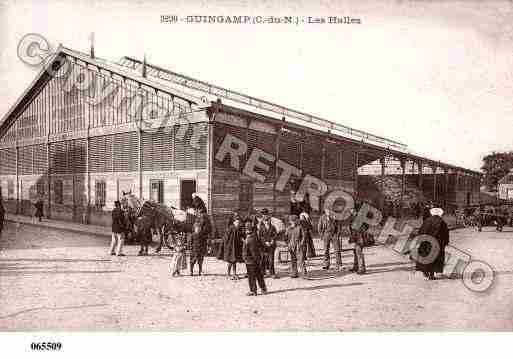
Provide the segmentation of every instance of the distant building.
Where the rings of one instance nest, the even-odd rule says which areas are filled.
[[[513,168],[508,174],[498,181],[498,195],[500,199],[509,201],[513,202]]]

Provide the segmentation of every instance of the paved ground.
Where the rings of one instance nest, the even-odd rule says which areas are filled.
[[[310,261],[310,280],[285,278],[285,267],[280,268],[284,278],[267,280],[270,295],[246,298],[247,280],[229,281],[224,277],[225,265],[214,259],[208,259],[205,276],[172,278],[169,272],[169,253],[147,257],[135,257],[138,247],[126,247],[127,257],[112,257],[107,254],[107,239],[102,237],[10,223],[0,242],[0,330],[342,330],[513,330],[513,229],[507,227],[502,234],[487,228],[481,234],[467,229],[451,231],[451,243],[460,249],[470,252],[474,258],[486,261],[497,271],[496,283],[488,294],[477,294],[470,291],[457,279],[425,281],[413,272],[409,259],[381,246],[365,249],[369,274],[362,276],[347,272],[338,273],[322,271],[320,259]],[[352,257],[346,252],[343,259],[347,267],[351,267]]]

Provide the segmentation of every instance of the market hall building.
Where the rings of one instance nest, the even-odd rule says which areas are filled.
[[[0,125],[0,186],[8,213],[32,215],[37,198],[43,199],[45,218],[108,226],[113,203],[129,190],[137,196],[181,208],[190,206],[192,193],[196,192],[203,198],[219,229],[226,224],[226,214],[235,210],[245,213],[265,207],[279,216],[289,213],[290,194],[307,175],[326,183],[326,193],[341,189],[380,208],[393,201],[405,208],[416,202],[433,202],[450,209],[479,203],[480,173],[411,153],[406,145],[204,82],[125,56],[118,64],[105,60],[60,46],[52,58],[5,116]],[[252,177],[243,169],[256,148],[261,155]],[[227,142],[240,156],[234,160],[233,152],[223,155]],[[282,176],[286,169],[291,176]],[[313,211],[314,220],[320,211]]]

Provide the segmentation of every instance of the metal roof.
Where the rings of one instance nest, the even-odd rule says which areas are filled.
[[[11,115],[19,108],[25,98],[39,81],[48,75],[47,68],[53,64],[59,55],[65,55],[96,67],[180,98],[196,105],[200,108],[206,108],[210,106],[209,97],[193,95],[167,84],[175,84],[207,95],[230,100],[242,106],[241,110],[255,111],[255,109],[291,118],[300,122],[300,127],[316,131],[312,126],[316,126],[328,137],[344,139],[361,144],[373,149],[393,154],[411,159],[445,167],[481,176],[479,172],[448,164],[409,152],[405,144],[330,121],[303,112],[297,111],[263,100],[217,86],[150,64],[146,64],[148,69],[146,78],[136,71],[142,66],[142,61],[124,56],[119,64],[95,57],[93,58],[87,54],[60,45],[51,59],[22,94],[8,112],[4,115],[0,124],[0,136],[1,138],[15,117]],[[287,120],[289,124],[298,124]]]

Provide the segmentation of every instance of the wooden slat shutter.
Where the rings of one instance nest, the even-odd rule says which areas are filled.
[[[152,134],[153,154],[153,171],[168,171],[173,169],[173,151],[172,134],[167,133],[167,131],[161,130],[157,132]]]
[[[153,169],[153,153],[152,134],[147,132],[142,132],[142,170],[145,171],[152,171]]]
[[[342,152],[342,179],[349,180],[353,180],[354,178],[354,170],[356,158],[356,153],[353,151],[346,151]]]
[[[113,145],[114,159],[113,157],[114,165],[114,171],[119,172],[123,172],[136,171],[138,168],[138,140],[136,132],[126,132],[128,133],[115,134],[114,139]]]
[[[247,156],[248,160],[252,152],[256,148],[262,150],[271,155],[275,156],[275,135],[254,130],[249,129],[248,132],[247,139],[248,149]],[[275,162],[270,162],[264,159],[258,160],[264,163],[269,166],[269,170],[265,171],[257,167],[255,170],[258,173],[266,177],[266,180],[272,180],[275,176]]]
[[[301,141],[299,136],[289,132],[283,131],[281,135],[280,144],[279,154],[279,158],[290,165],[300,168]]]
[[[36,145],[34,149],[34,174],[44,174],[46,173],[48,164],[47,153],[46,145],[44,144],[39,144],[41,145]]]
[[[69,171],[72,173],[86,173],[86,139],[77,139],[69,142],[69,154],[68,158],[69,166]]]
[[[90,166],[90,172],[94,173],[103,172],[112,172],[113,168],[113,161],[112,157],[113,145],[113,138],[112,134],[107,136],[102,136],[94,137],[90,138],[90,152],[89,156]]]
[[[194,131],[196,138],[194,139],[196,148],[193,148],[195,154],[195,169],[206,169],[207,167],[208,138],[208,126],[204,123],[198,123],[194,125]]]
[[[16,173],[16,149],[12,148],[8,148],[10,149],[6,149],[0,150],[0,174],[5,175],[15,175]]]
[[[68,166],[68,147],[66,142],[57,142],[51,144],[50,149],[51,149],[50,153],[51,159],[50,164],[51,162],[51,170],[53,174],[66,174]]]
[[[126,172],[130,171],[130,133],[122,133],[114,135],[113,149],[114,155],[113,162],[114,172]]]
[[[302,146],[302,162],[301,167],[303,171],[303,175],[310,175],[319,178],[321,177],[322,155],[322,145],[321,141],[317,138],[313,137],[308,137],[303,139]]]
[[[340,172],[341,174],[340,165],[340,158],[341,160],[340,152],[336,145],[326,144],[325,147],[325,165],[324,178],[329,179],[336,179],[340,178]]]
[[[18,170],[20,175],[31,175],[33,171],[32,160],[33,160],[32,155],[32,146],[26,146],[28,147],[23,147],[19,148],[19,157]]]

